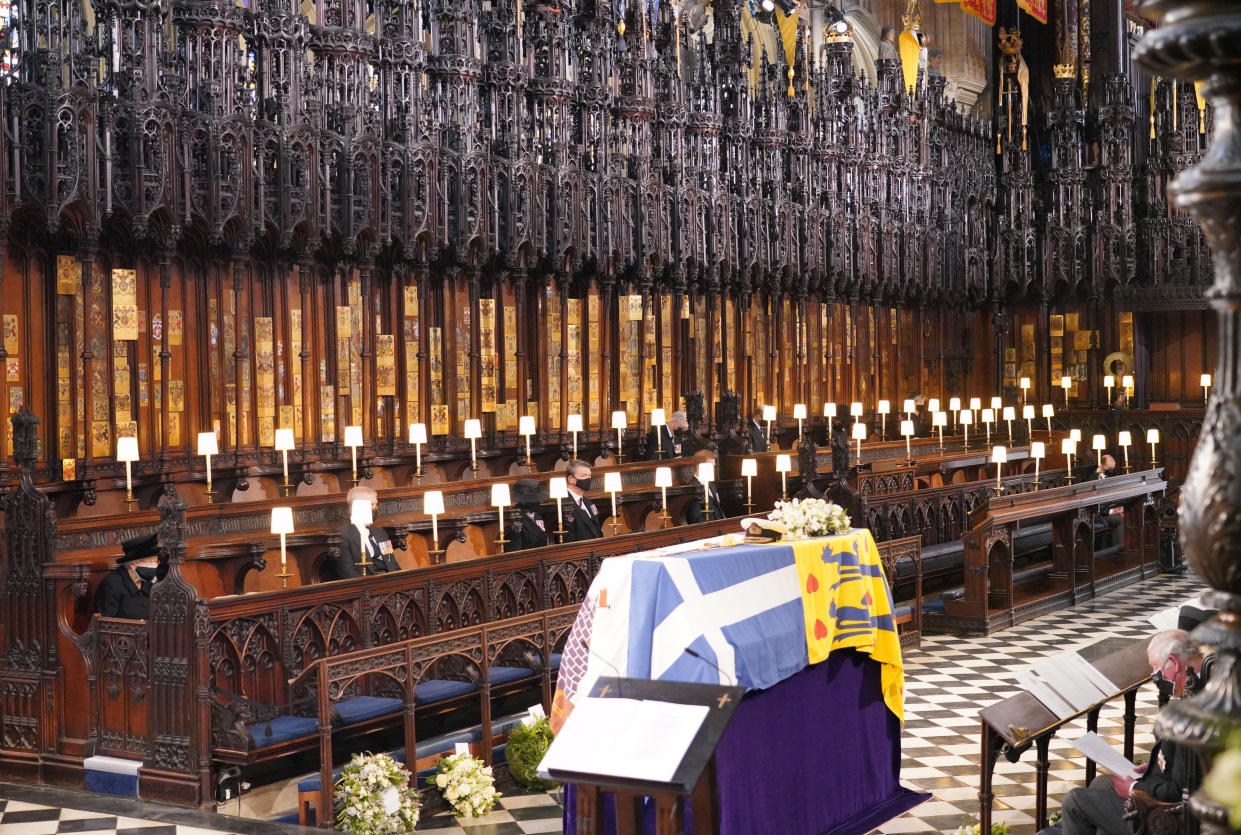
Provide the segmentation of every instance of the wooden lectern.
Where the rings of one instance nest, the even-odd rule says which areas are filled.
[[[718,829],[718,811],[713,763],[715,751],[744,694],[743,687],[623,678],[599,678],[590,694],[590,698],[626,698],[675,704],[708,706],[709,710],[670,781],[638,780],[606,774],[606,752],[602,752],[604,766],[590,772],[549,769],[548,775],[559,782],[575,784],[577,809],[568,811],[576,817],[578,833],[601,833],[605,831],[603,793],[613,793],[616,800],[616,832],[621,833],[640,833],[643,829],[644,798],[649,797],[655,805],[656,835],[671,835],[683,831],[682,820],[687,807],[691,810],[695,835],[713,835]],[[588,733],[589,727],[572,729],[567,725],[561,732]]]

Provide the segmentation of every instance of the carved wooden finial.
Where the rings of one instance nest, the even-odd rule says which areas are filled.
[[[39,440],[37,430],[40,420],[27,406],[23,405],[11,418],[14,455],[14,459],[22,469],[32,469],[38,457],[39,449]]]

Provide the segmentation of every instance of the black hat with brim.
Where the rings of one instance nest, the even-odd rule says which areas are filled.
[[[122,542],[123,555],[116,560],[118,565],[159,555],[158,540],[157,533],[128,539]]]
[[[514,504],[533,503],[538,503],[548,500],[548,495],[543,490],[538,480],[531,478],[523,478],[514,483],[512,491],[512,499]]]

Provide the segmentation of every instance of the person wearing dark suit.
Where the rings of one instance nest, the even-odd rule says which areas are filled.
[[[599,538],[603,536],[602,528],[603,518],[593,501],[584,494],[591,489],[591,468],[585,461],[573,460],[566,467],[566,481],[570,499],[565,506],[565,543]]]
[[[549,538],[544,521],[538,513],[539,505],[548,498],[541,488],[538,480],[531,478],[523,478],[514,483],[512,490],[512,501],[517,510],[506,529],[507,541],[504,546],[504,553],[513,552],[531,548],[543,547],[550,544]]]
[[[664,460],[679,457],[683,454],[683,440],[689,426],[686,412],[678,410],[672,414],[664,426],[660,427],[652,427],[647,436],[647,460]]]
[[[768,451],[769,446],[762,422],[762,407],[755,409],[746,425],[746,429],[751,445],[751,451],[756,453]]]
[[[339,554],[330,560],[330,572],[332,579],[344,579],[402,570],[395,557],[393,546],[386,528],[378,525],[363,526],[348,522],[340,527],[337,532],[341,539]],[[352,510],[354,501],[370,500],[373,516],[378,509],[378,496],[373,489],[366,487],[354,487],[347,494],[348,507]],[[363,542],[366,548],[367,562],[364,575],[361,555]]]
[[[704,490],[702,483],[695,474],[694,480],[697,488],[695,497],[686,504],[686,524],[693,524],[724,519],[725,516],[715,482],[709,482]],[[704,511],[704,491],[708,497],[707,505]]]
[[[96,593],[96,612],[105,617],[145,620],[148,615],[151,588],[157,579],[159,552],[156,534],[128,539],[122,543],[123,555],[117,559],[117,567],[107,575],[100,584]]]

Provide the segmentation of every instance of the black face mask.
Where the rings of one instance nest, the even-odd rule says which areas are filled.
[[[576,479],[575,485],[581,492],[589,492],[591,488],[591,478],[589,477]]]
[[[152,583],[156,581],[159,569],[153,566],[138,566],[135,570],[140,579]]]

